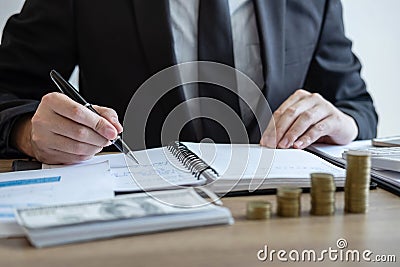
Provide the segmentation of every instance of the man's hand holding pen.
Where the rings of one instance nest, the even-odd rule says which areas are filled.
[[[103,147],[111,145],[110,140],[114,140],[123,129],[114,110],[105,107],[93,106],[100,115],[95,113],[61,93],[49,93],[43,97],[36,112],[33,116],[25,116],[17,121],[12,133],[14,146],[26,154],[44,163],[52,164],[67,163],[74,163],[89,159],[102,150]]]

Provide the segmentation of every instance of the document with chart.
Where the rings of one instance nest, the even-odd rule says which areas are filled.
[[[81,201],[97,200],[114,196],[112,188],[113,177],[111,175],[108,161],[95,164],[83,166],[79,166],[66,170],[65,168],[44,170],[25,171],[6,173],[0,174],[0,237],[18,236],[23,234],[21,228],[17,225],[14,214],[14,209],[19,208],[36,207],[45,205],[67,203],[73,203]]]

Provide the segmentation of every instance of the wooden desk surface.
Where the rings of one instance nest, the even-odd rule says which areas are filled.
[[[274,195],[227,198],[223,199],[225,206],[230,208],[236,221],[233,226],[217,226],[119,238],[43,249],[34,249],[24,238],[0,239],[0,266],[39,266],[43,267],[66,266],[97,266],[232,266],[250,266],[289,265],[279,261],[275,256],[274,260],[262,262],[257,259],[257,252],[267,244],[269,250],[279,250],[283,249],[289,252],[294,249],[300,251],[314,249],[318,255],[324,249],[338,249],[336,243],[339,238],[345,238],[349,246],[342,251],[358,249],[361,253],[367,249],[372,251],[372,259],[377,255],[394,255],[400,262],[400,198],[380,189],[371,191],[370,198],[370,209],[368,214],[343,214],[343,193],[336,193],[337,211],[335,216],[323,217],[310,216],[308,212],[310,208],[310,201],[309,194],[302,194],[302,216],[298,218],[280,218],[275,216],[267,221],[248,221],[244,218],[246,201],[257,199],[270,200],[276,208],[276,201]],[[323,266],[343,266],[346,262],[338,261],[330,261],[326,254]],[[0,171],[8,171],[11,165],[11,161],[0,161]],[[396,263],[381,263],[380,266],[396,266]],[[360,262],[359,266],[369,266],[364,262]],[[310,262],[301,262],[305,266],[309,266]],[[318,267],[322,263],[315,263]]]

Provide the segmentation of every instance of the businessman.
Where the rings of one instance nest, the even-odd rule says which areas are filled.
[[[245,115],[246,111],[237,105],[236,100],[219,90],[212,93],[232,107],[242,119],[253,142],[266,146],[284,148],[304,148],[317,141],[339,144],[345,144],[355,139],[366,139],[376,136],[377,116],[371,98],[360,75],[361,64],[351,51],[351,43],[344,35],[341,2],[337,0],[127,0],[116,1],[96,0],[27,0],[20,14],[11,17],[5,28],[0,49],[0,154],[4,157],[27,155],[47,163],[71,163],[88,159],[108,145],[123,129],[118,118],[122,117],[132,96],[142,83],[157,72],[179,63],[198,60],[222,63],[236,68],[248,75],[261,89],[272,110],[276,127],[276,138],[272,138],[273,130],[272,124],[260,132],[252,128],[254,117]],[[178,87],[162,98],[150,115],[146,135],[146,144],[150,147],[159,146],[162,123],[173,108],[187,99],[187,94],[182,93],[183,87]],[[89,102],[97,104],[96,108],[102,116],[98,116],[57,91],[49,78],[50,69],[55,69],[68,78],[77,64],[80,69],[80,92]],[[209,122],[201,121],[205,134],[200,137],[194,123],[182,130],[182,140],[196,141],[207,136],[218,142],[227,142],[226,136],[220,134],[219,126]],[[207,94],[213,89],[201,85],[198,94]]]

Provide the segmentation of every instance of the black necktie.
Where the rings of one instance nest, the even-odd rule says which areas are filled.
[[[228,0],[200,0],[199,8],[198,29],[198,61],[210,61],[220,63],[234,67],[234,59],[232,33],[230,13]],[[199,97],[208,97],[216,99],[228,105],[240,116],[240,109],[237,95],[225,88],[207,83],[199,83]],[[209,119],[202,119],[203,129],[203,138],[208,137],[214,140],[214,142],[228,142],[228,136],[221,126]]]
[[[198,56],[200,61],[212,61],[228,65],[234,67],[233,45],[231,23],[228,0],[200,0],[199,8],[198,29]]]

